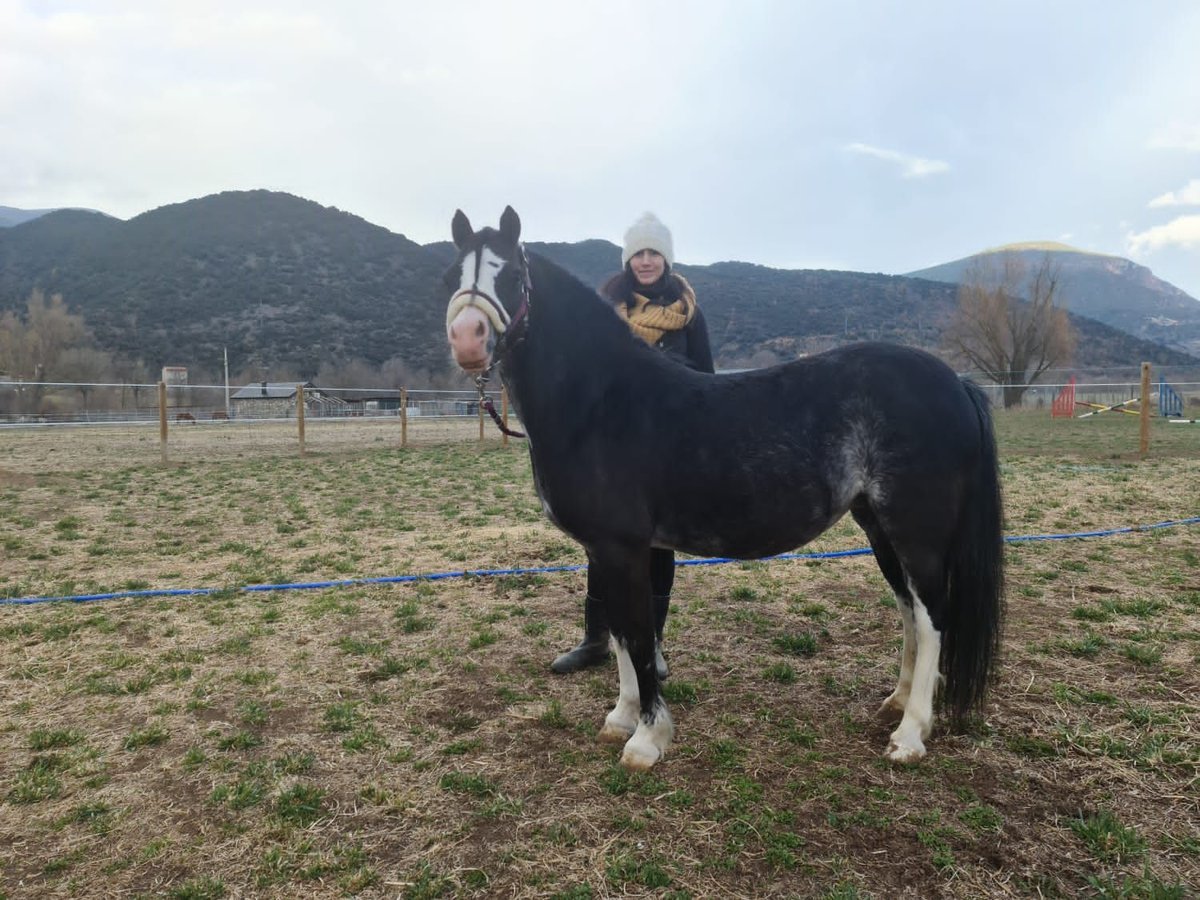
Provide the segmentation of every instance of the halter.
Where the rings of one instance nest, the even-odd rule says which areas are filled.
[[[501,432],[509,436],[524,438],[526,434],[507,427],[496,410],[493,402],[486,394],[486,387],[491,371],[499,365],[517,343],[523,340],[528,329],[529,301],[532,286],[529,264],[524,245],[518,244],[521,288],[520,302],[516,311],[511,317],[498,299],[478,288],[478,284],[462,289],[453,295],[448,306],[447,317],[448,324],[465,308],[470,306],[479,309],[490,321],[498,336],[493,352],[493,362],[474,379],[479,393],[481,405],[489,414]],[[516,327],[524,325],[519,332]]]

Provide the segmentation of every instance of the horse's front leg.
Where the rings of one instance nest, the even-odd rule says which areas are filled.
[[[629,770],[647,771],[662,757],[673,737],[673,724],[668,710],[661,697],[655,659],[656,643],[649,576],[649,549],[610,549],[602,551],[589,550],[589,564],[604,583],[606,608],[620,679],[619,699],[606,719],[599,738],[606,742],[625,742],[620,764]]]

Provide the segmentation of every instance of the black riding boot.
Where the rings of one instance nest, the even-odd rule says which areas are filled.
[[[575,647],[555,658],[551,665],[552,671],[558,674],[567,674],[586,668],[603,664],[609,657],[609,632],[603,603],[589,595],[585,599],[585,632],[583,640]]]
[[[659,680],[665,680],[669,675],[669,670],[662,649],[663,633],[670,603],[670,594],[666,595],[658,595],[653,598],[654,602],[656,646],[655,660]]]

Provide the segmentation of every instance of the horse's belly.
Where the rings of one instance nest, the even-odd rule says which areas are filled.
[[[680,527],[656,532],[654,544],[694,555],[750,559],[763,558],[791,551],[814,539],[834,524],[840,518],[840,514],[832,517],[823,514],[820,519],[802,523],[794,522],[783,522],[768,528],[756,523],[753,527],[734,528],[704,527],[703,523],[689,523]]]

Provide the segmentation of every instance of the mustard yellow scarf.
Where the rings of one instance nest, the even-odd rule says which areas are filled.
[[[617,303],[615,307],[619,316],[624,319],[635,334],[652,346],[656,344],[666,332],[680,330],[686,327],[695,315],[696,307],[695,292],[682,276],[674,275],[681,283],[683,292],[681,297],[668,306],[657,305],[645,296],[637,293],[633,293],[634,305],[631,309],[623,303]]]

